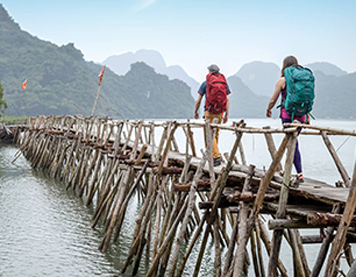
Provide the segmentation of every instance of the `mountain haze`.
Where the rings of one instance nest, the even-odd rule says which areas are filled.
[[[227,81],[232,92],[229,98],[230,100],[230,118],[241,118],[245,117],[250,118],[262,118],[265,116],[265,112],[266,108],[269,98],[264,96],[259,96],[250,90],[250,88],[245,85],[239,77],[235,76],[232,76],[227,79]]]
[[[312,113],[315,118],[356,119],[354,106],[356,102],[356,73],[349,74],[335,65],[324,62],[306,64],[305,67],[309,67],[314,72],[315,80],[315,99]],[[266,95],[265,104],[263,108],[263,116],[269,99],[273,92],[275,84],[280,76],[280,68],[274,63],[252,62],[243,66],[234,76],[239,76],[249,89],[255,93],[264,91]],[[259,101],[250,103],[248,100],[246,105],[254,106]],[[278,116],[279,112],[275,107],[274,116]],[[255,99],[261,100],[262,95],[257,98],[253,97]],[[261,108],[264,105],[258,104],[257,106]],[[280,98],[276,102],[280,104]],[[256,116],[261,114],[257,112]],[[241,91],[237,90],[238,94]],[[251,96],[249,92],[247,95]]]
[[[306,67],[311,69],[314,72],[319,71],[326,75],[330,75],[340,77],[338,76],[343,76],[349,74],[335,65],[325,62],[316,62],[314,63],[313,63],[305,65]]]
[[[18,24],[10,17],[5,9],[0,4],[0,81],[4,89],[4,98],[8,103],[7,115],[29,115],[33,116],[40,115],[82,114],[90,115],[98,89],[98,75],[103,65],[85,61],[80,50],[76,49],[72,42],[60,47],[52,43],[41,40],[21,30]],[[186,118],[191,117],[194,106],[194,100],[190,93],[190,89],[184,82],[177,80],[169,80],[167,76],[156,73],[154,69],[143,63],[134,63],[124,76],[118,76],[107,67],[105,71],[98,101],[95,112],[96,115],[108,115],[120,118]],[[27,90],[21,90],[21,83],[28,78]]]
[[[114,55],[110,56],[104,60],[102,64],[107,66],[114,71],[117,75],[124,75],[129,69],[131,64],[137,62],[143,62],[152,67],[159,73],[167,75],[171,80],[178,79],[184,81],[191,89],[191,93],[194,99],[198,98],[197,97],[197,92],[200,84],[186,73],[180,65],[167,66],[162,56],[158,51],[142,49],[134,53],[130,52],[118,55]]]
[[[98,89],[98,75],[103,65],[85,61],[82,53],[72,42],[62,46],[58,46],[50,42],[41,40],[24,31],[20,27],[0,4],[0,82],[4,90],[4,98],[8,105],[7,114],[36,116],[41,114],[46,115],[79,114],[90,115]],[[192,117],[199,83],[188,75],[179,65],[167,66],[161,54],[153,50],[141,50],[133,53],[108,57],[104,62],[107,66],[105,71],[95,114],[102,116],[108,115],[119,119],[188,118]],[[265,110],[277,80],[280,76],[280,69],[277,64],[255,61],[245,65],[232,76],[227,79],[232,93],[230,97],[230,118],[257,117],[265,117]],[[355,119],[356,115],[354,107],[356,102],[356,73],[349,74],[335,65],[323,61],[306,65],[312,69],[316,78],[315,85],[316,98],[312,113],[317,118]],[[28,78],[27,90],[21,90],[21,83]],[[273,111],[275,117],[280,111]]]
[[[255,61],[250,63],[243,65],[239,71],[234,75],[241,79],[252,91],[258,95],[266,96],[270,97],[273,93],[276,81],[280,76],[280,69],[277,65],[273,63],[268,63],[259,61]]]

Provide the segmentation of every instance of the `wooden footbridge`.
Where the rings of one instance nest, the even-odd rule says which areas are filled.
[[[72,189],[85,201],[85,205],[93,205],[95,209],[92,228],[104,228],[105,234],[98,248],[105,253],[112,243],[118,243],[130,201],[135,198],[139,206],[137,217],[128,219],[137,222],[132,234],[131,246],[125,257],[126,262],[120,271],[136,275],[139,268],[143,268],[147,276],[182,276],[193,248],[199,250],[194,269],[188,276],[198,276],[208,240],[212,237],[215,253],[215,271],[211,276],[247,276],[250,264],[255,276],[319,276],[323,265],[325,269],[324,277],[341,275],[340,259],[345,257],[350,265],[349,276],[355,276],[356,268],[350,245],[356,241],[356,219],[354,215],[356,200],[356,170],[350,178],[329,139],[329,135],[344,135],[355,136],[356,132],[291,123],[288,129],[255,128],[247,126],[243,121],[235,122],[229,127],[207,123],[169,121],[161,123],[138,121],[115,121],[108,118],[73,116],[50,117],[38,116],[12,128],[14,140],[19,146],[19,151],[13,162],[22,154],[30,161],[33,167],[42,170],[52,177],[60,179],[67,189]],[[322,137],[343,180],[333,185],[308,178],[298,186],[290,182],[297,131],[303,126],[302,134]],[[268,169],[259,169],[252,165],[247,165],[241,139],[244,134],[259,134],[264,137],[272,160]],[[217,128],[230,132],[236,137],[222,165],[214,168],[211,151],[212,139]],[[286,240],[293,254],[293,272],[287,272],[283,259],[279,254],[282,240]],[[308,261],[303,246],[307,243],[320,243],[319,255],[313,265]],[[320,229],[320,235],[302,237],[298,231],[305,228]],[[176,135],[179,129],[185,136],[185,150],[179,151]],[[197,151],[194,144],[199,140],[204,140],[204,149]],[[275,145],[274,133],[284,136],[279,145]],[[198,128],[205,136],[197,137],[192,133]],[[268,214],[271,219],[265,222],[263,214]],[[282,167],[285,173],[283,178],[278,173]],[[285,164],[281,165],[282,155],[286,155]],[[270,239],[268,229],[273,230],[273,235]]]

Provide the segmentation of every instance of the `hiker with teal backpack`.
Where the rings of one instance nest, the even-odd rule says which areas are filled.
[[[267,118],[272,116],[272,109],[275,105],[280,94],[282,98],[280,116],[282,123],[290,123],[294,120],[297,120],[302,123],[309,124],[310,122],[310,113],[312,109],[314,98],[314,77],[310,69],[298,65],[298,60],[293,56],[289,56],[284,59],[280,77],[277,82],[272,96],[268,104],[266,114]],[[302,170],[301,156],[297,139],[293,163],[296,169],[297,175],[293,180],[293,182],[298,183],[304,182]],[[279,173],[283,176],[283,171]]]

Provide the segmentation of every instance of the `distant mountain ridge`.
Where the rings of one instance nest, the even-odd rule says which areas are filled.
[[[276,80],[280,77],[280,68],[276,64],[272,63],[268,63],[260,61],[253,61],[255,62],[248,63],[242,66],[240,70],[234,75],[237,76],[254,92],[258,95],[271,96],[272,92],[273,92]]]
[[[81,52],[71,43],[59,47],[51,42],[41,40],[20,29],[0,3],[0,81],[4,89],[4,98],[8,104],[7,115],[36,115],[83,114],[90,115],[97,89],[97,77],[103,65],[85,61]],[[188,75],[179,65],[167,67],[161,54],[153,50],[140,50],[135,53],[128,53],[109,57],[103,62],[107,65],[95,114],[134,119],[141,118],[191,118],[193,114],[194,102],[199,83]],[[227,78],[232,93],[230,97],[230,117],[264,117],[266,106],[281,72],[277,64],[255,61],[245,65],[232,76]],[[316,118],[328,118],[355,119],[354,105],[356,98],[356,73],[349,74],[333,64],[322,62],[318,62],[305,65],[312,69],[316,77],[316,96],[313,114]],[[21,91],[20,85],[25,78],[29,78],[27,91]],[[276,117],[279,112],[273,112]]]
[[[356,72],[349,74],[335,65],[325,62],[317,62],[303,65],[313,70],[315,77],[315,91],[316,97],[314,103],[312,114],[317,118],[352,119],[356,119],[356,113],[354,107],[354,103],[356,103]],[[260,92],[264,91],[266,97],[270,97],[273,93],[275,84],[277,80],[281,75],[280,68],[276,65],[272,63],[256,62],[251,62],[242,67],[235,76],[240,76],[244,83],[254,92],[258,91]],[[274,116],[278,115],[280,111],[274,111]],[[267,107],[268,100],[267,99],[264,109]],[[267,79],[264,75],[269,76]],[[278,103],[281,101],[278,98]]]
[[[98,75],[102,67],[101,65],[85,61],[80,50],[76,49],[72,43],[59,47],[54,44],[39,39],[20,29],[19,25],[10,17],[5,9],[0,4],[0,80],[4,90],[4,97],[8,105],[7,115],[27,115],[32,116],[45,115],[80,114],[90,116],[94,101],[98,88]],[[190,93],[190,89],[182,80],[169,80],[167,76],[156,73],[154,69],[143,63],[135,63],[130,65],[129,71],[123,76],[118,76],[108,68],[105,70],[95,114],[103,116],[108,115],[117,118],[127,119],[158,118],[188,118],[192,115],[194,107],[194,100]],[[27,90],[21,90],[20,85],[28,77]]]
[[[316,63],[306,64],[305,67],[310,68],[313,72],[318,71],[319,71],[326,75],[337,76],[337,77],[347,75],[348,73],[335,65],[332,64],[327,62],[314,62]]]
[[[168,76],[170,80],[177,79],[184,81],[191,89],[191,94],[196,100],[198,88],[200,84],[186,73],[183,68],[178,65],[171,66],[167,66],[162,56],[158,51],[152,50],[143,49],[135,52],[136,53],[130,52],[118,55],[114,55],[110,56],[103,61],[102,64],[106,65],[118,75],[123,75],[127,73],[132,63],[143,62],[155,69],[157,73],[164,74]]]

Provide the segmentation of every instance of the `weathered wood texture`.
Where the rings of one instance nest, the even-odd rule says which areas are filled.
[[[214,276],[241,276],[251,262],[246,245],[250,238],[253,267],[255,276],[266,276],[264,265],[269,264],[269,277],[278,273],[283,276],[294,275],[287,272],[283,264],[283,257],[279,257],[279,246],[283,238],[287,240],[293,254],[294,274],[301,276],[315,276],[321,266],[319,259],[310,274],[302,242],[319,243],[323,241],[320,258],[325,257],[328,244],[333,241],[327,269],[331,276],[338,272],[338,261],[344,252],[351,266],[350,243],[356,240],[354,209],[355,195],[354,191],[355,175],[351,183],[348,174],[328,139],[328,135],[346,135],[355,136],[356,132],[331,128],[290,124],[292,128],[280,129],[248,127],[243,120],[230,126],[206,123],[169,121],[160,123],[140,121],[115,121],[109,118],[70,116],[50,117],[41,116],[34,118],[29,118],[28,122],[8,129],[14,135],[12,140],[20,146],[13,162],[22,154],[37,168],[62,181],[67,189],[71,189],[84,200],[86,206],[92,205],[94,210],[92,228],[103,228],[105,233],[99,249],[104,252],[120,239],[125,219],[135,222],[130,249],[124,258],[123,272],[130,270],[132,275],[136,275],[143,262],[149,276],[180,276],[184,274],[185,266],[193,248],[200,247],[194,270],[190,275],[198,276],[208,240],[213,239],[215,257]],[[298,128],[308,128],[313,130],[304,130],[300,134],[317,135],[322,137],[345,184],[351,188],[337,187],[305,177],[305,182],[296,187],[289,186],[293,146]],[[263,135],[272,160],[266,171],[247,164],[241,137],[249,134]],[[231,132],[236,138],[230,154],[225,155],[227,162],[213,167],[211,152],[212,137],[218,129]],[[298,228],[326,228],[331,232],[337,225],[339,231],[335,234],[304,238],[299,235]],[[139,201],[136,218],[127,218],[128,208],[134,197]],[[274,231],[273,244],[270,240],[265,223],[261,220],[261,214],[269,214],[272,218],[267,224]],[[282,167],[280,162],[289,144],[284,179],[277,173]],[[176,137],[179,132],[185,136],[185,152],[180,154]],[[195,148],[195,142],[205,140],[207,146],[201,150],[205,159],[201,158]],[[279,145],[275,145],[273,134],[285,134]],[[268,262],[263,260],[263,245],[270,258]],[[180,255],[184,240],[188,245],[184,255]],[[204,133],[206,138],[196,137],[194,133]],[[201,245],[196,245],[201,234]],[[162,136],[156,136],[158,127]],[[192,132],[199,128],[202,132]],[[240,158],[235,155],[239,150]]]

